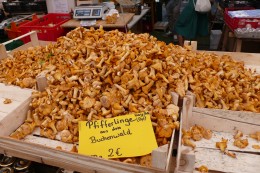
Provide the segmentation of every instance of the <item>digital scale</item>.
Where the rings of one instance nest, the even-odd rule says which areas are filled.
[[[101,4],[86,4],[84,5],[83,5],[75,7],[73,17],[75,19],[95,19],[102,18],[104,14],[105,14],[108,9],[109,8],[105,5]]]

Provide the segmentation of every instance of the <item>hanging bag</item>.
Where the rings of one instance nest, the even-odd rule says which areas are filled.
[[[210,0],[197,0],[195,4],[194,0],[193,1],[195,9],[195,11],[203,13],[208,12],[211,10],[211,5]]]

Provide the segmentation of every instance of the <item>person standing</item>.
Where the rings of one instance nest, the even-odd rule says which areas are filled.
[[[164,35],[169,36],[173,36],[174,32],[175,34],[174,27],[174,26],[177,20],[180,13],[181,0],[169,0],[169,1],[166,6],[166,13],[168,21],[168,28],[169,28],[167,33]]]
[[[198,36],[204,36],[208,35],[209,31],[208,15],[207,13],[202,13],[195,11],[194,2],[195,4],[197,0],[189,0],[188,4],[185,7],[176,22],[175,29],[176,32],[178,37],[178,41],[180,46],[183,46],[184,42],[184,39],[188,39],[191,40],[197,37]]]

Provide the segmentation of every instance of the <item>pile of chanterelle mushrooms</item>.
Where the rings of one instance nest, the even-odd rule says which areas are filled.
[[[58,38],[57,42],[43,47],[36,47],[15,52],[13,57],[3,59],[0,64],[0,82],[31,88],[35,88],[37,75],[44,70],[47,72],[48,87],[42,92],[33,92],[32,97],[31,108],[28,113],[24,124],[10,136],[20,139],[31,133],[38,125],[41,129],[41,135],[53,139],[59,134],[61,140],[70,143],[78,141],[78,121],[108,118],[135,112],[149,111],[151,116],[157,141],[159,146],[163,145],[169,142],[173,129],[179,128],[178,117],[178,107],[172,104],[171,92],[176,92],[183,97],[188,89],[196,95],[196,106],[201,107],[260,112],[260,76],[249,70],[245,69],[243,63],[234,61],[228,56],[219,57],[213,54],[199,53],[191,51],[189,47],[182,47],[171,44],[167,45],[146,33],[142,34],[124,33],[115,30],[106,32],[102,29],[87,29],[80,27],[70,32],[65,36]]]

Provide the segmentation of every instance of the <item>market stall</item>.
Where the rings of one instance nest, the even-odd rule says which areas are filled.
[[[255,160],[259,160],[259,120],[260,54],[244,53],[197,51],[195,42],[181,47],[177,45],[165,43],[147,33],[138,34],[116,30],[105,31],[106,23],[100,23],[94,27],[79,27],[57,38],[52,38],[47,41],[39,41],[37,37],[48,38],[48,34],[54,34],[68,24],[73,22],[65,15],[67,22],[58,20],[59,25],[50,24],[48,16],[27,24],[44,24],[38,34],[34,31],[28,33],[15,39],[23,39],[27,37],[24,45],[10,52],[6,51],[5,45],[13,41],[9,41],[0,45],[0,153],[80,172],[213,172],[217,171],[237,173],[241,170],[245,172],[258,172],[260,167]],[[117,18],[117,22],[126,22],[121,18]],[[125,27],[127,22],[119,25]],[[239,136],[233,140],[233,136]]]
[[[169,91],[177,93],[181,98],[185,96],[188,88],[194,84],[195,76],[188,76],[190,63],[199,63],[193,67],[204,68],[198,60],[208,58],[206,62],[211,63],[215,62],[215,70],[221,67],[221,63],[226,63],[227,70],[231,70],[228,66],[238,66],[232,72],[235,76],[235,70],[241,69],[245,76],[258,75],[253,71],[248,71],[243,67],[258,69],[258,54],[239,54],[234,58],[239,61],[244,60],[243,64],[236,62],[224,53],[193,52],[190,47],[183,48],[171,44],[167,45],[146,34],[136,35],[132,33],[122,33],[118,31],[105,31],[101,28],[96,30],[92,29],[77,28],[55,42],[42,47],[34,45],[26,50],[21,50],[12,54],[13,60],[5,57],[1,62],[1,82],[33,89],[28,91],[28,96],[21,96],[22,100],[14,108],[11,101],[18,100],[18,94],[9,95],[10,86],[1,85],[1,90],[4,108],[1,115],[1,152],[10,155],[82,172],[89,171],[136,172],[174,172],[174,159],[171,154],[174,146],[174,134],[178,132],[174,130],[179,125],[177,120],[179,112],[177,107],[170,104],[180,105],[175,94],[168,95]],[[92,110],[83,108],[95,105],[90,102],[100,97],[92,92],[94,88],[84,91],[82,86],[96,87],[99,91],[103,86],[115,86],[114,92],[122,95],[123,102],[112,108],[113,114],[127,114],[127,109],[137,113],[143,110],[148,110],[152,116],[153,125],[159,146],[158,150],[154,150],[151,160],[145,156],[140,158],[148,159],[142,163],[126,158],[122,160],[109,160],[78,154],[78,143],[73,143],[72,140],[79,141],[76,132],[74,138],[66,138],[52,136],[53,126],[48,127],[48,118],[40,119],[37,115],[49,115],[53,111],[56,123],[60,121],[59,114],[55,115],[55,108],[48,109],[53,98],[61,108],[69,109],[67,102],[79,104],[81,111],[86,111],[85,118],[81,116],[71,121],[77,123],[79,118],[96,120],[99,116],[92,111],[100,111],[100,115],[105,114],[105,118],[110,118],[108,108],[97,109],[93,107]],[[80,68],[76,67],[73,61],[77,62],[77,67],[86,60],[94,72],[87,75],[104,73],[104,77],[115,74],[111,69],[131,68],[129,72],[134,72],[126,82],[126,86],[113,83],[117,81],[116,76],[112,78],[105,78],[103,83],[97,78],[92,81],[91,76],[83,78],[79,77],[84,74]],[[242,110],[258,111],[257,101],[259,80],[256,76],[251,79],[252,85],[248,86],[252,94],[244,98],[250,105],[244,106],[242,102],[232,108],[243,114]],[[199,90],[194,90],[197,105],[209,108],[215,104],[218,109],[228,109],[227,101],[215,103],[211,98],[212,94],[204,92],[205,96],[212,103],[205,103],[196,95]],[[110,45],[109,42],[119,36],[124,37],[121,52],[115,52],[114,57],[104,55],[106,51],[118,50],[117,46],[105,47],[101,43]],[[43,72],[46,82],[43,91],[34,92],[42,83],[37,82],[37,76]],[[126,53],[133,47],[142,49],[148,53],[136,56],[132,53]],[[7,65],[11,62],[22,67],[16,68],[21,70],[14,71]],[[25,68],[18,58],[26,58],[28,63],[33,63]],[[141,81],[143,69],[148,69],[145,65],[148,60],[149,70]],[[169,116],[169,119],[157,122],[157,116]],[[132,58],[137,58],[130,67],[124,63]],[[118,62],[114,68],[103,69],[108,65],[115,63],[116,57]],[[66,70],[64,66],[68,61],[73,66]],[[82,42],[78,39],[86,39],[86,48],[82,47]],[[13,76],[23,74],[19,80],[13,80]],[[33,55],[37,55],[38,60],[28,61]],[[160,85],[169,88],[161,91],[156,85]],[[151,100],[154,105],[162,105],[155,108],[148,105]],[[80,95],[80,90],[90,94],[89,96]],[[66,86],[66,82],[72,82],[71,90]],[[80,54],[85,54],[86,59],[82,61]],[[66,80],[62,80],[64,74],[73,72],[68,76],[64,76]],[[61,49],[61,47],[71,45],[69,49]],[[40,123],[37,128],[30,123]],[[127,106],[123,104],[130,101],[134,102]],[[18,92],[26,93],[17,86]],[[16,119],[12,126],[7,123]],[[11,103],[5,104],[6,99],[10,99]],[[157,168],[153,166],[166,165],[162,168]],[[138,91],[138,87],[142,88],[143,94]],[[100,34],[100,40],[93,39]],[[149,94],[154,92],[162,95],[153,95]],[[163,69],[169,72],[162,74]],[[129,100],[129,92],[133,93]],[[52,133],[47,132],[43,129],[48,129]],[[108,39],[106,43],[101,38]],[[252,101],[250,97],[257,97]],[[63,50],[65,54],[60,56]],[[229,75],[225,75],[228,81]],[[87,102],[83,104],[85,97]],[[40,111],[36,115],[34,111]],[[66,131],[66,133],[75,133],[73,132]],[[62,60],[63,56],[68,57]],[[178,152],[182,151],[177,147]],[[52,61],[51,65],[47,61]],[[133,80],[138,80],[132,84]],[[157,108],[160,113],[156,113]],[[231,75],[230,71],[226,73]],[[7,108],[11,106],[12,110]],[[181,119],[181,128],[183,123]],[[156,161],[152,160],[157,157]],[[80,46],[76,48],[72,46]],[[197,70],[192,68],[190,70]],[[89,80],[89,82],[82,81]]]

